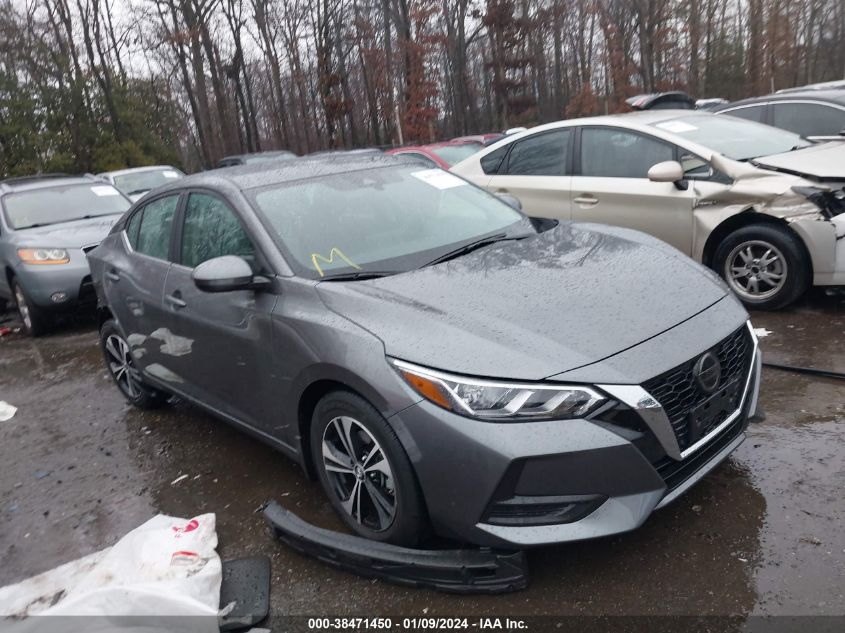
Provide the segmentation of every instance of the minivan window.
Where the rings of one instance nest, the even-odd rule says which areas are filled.
[[[657,163],[674,160],[674,150],[672,146],[656,139],[619,129],[601,128],[583,128],[581,135],[581,172],[582,176],[599,177],[632,178],[647,178],[649,169]]]
[[[3,199],[5,218],[11,228],[17,230],[100,216],[124,213],[131,204],[117,189],[108,183],[90,184],[77,184],[59,185],[7,194]]]
[[[179,198],[178,194],[157,199],[145,205],[143,209],[138,232],[137,245],[133,247],[138,252],[153,257],[166,260],[169,253],[173,221],[178,204]]]
[[[181,263],[185,266],[193,268],[210,259],[226,255],[234,255],[242,257],[250,261],[254,260],[255,252],[251,242],[234,213],[223,200],[215,196],[202,193],[191,193],[188,199],[182,232]]]
[[[567,164],[569,141],[571,129],[539,133],[525,138],[515,142],[507,161],[507,166],[504,170],[500,168],[499,173],[511,175],[560,176],[567,174]]]
[[[274,230],[291,265],[306,277],[318,278],[339,272],[372,271],[400,272],[417,268],[450,250],[463,241],[516,230],[521,234],[534,231],[526,217],[491,194],[446,171],[438,169],[422,169],[417,165],[401,165],[376,169],[328,175],[265,187],[252,194],[252,201]]]
[[[778,103],[772,104],[773,110],[773,125],[806,137],[823,136],[837,136],[845,127],[845,110],[819,104],[801,103]]]

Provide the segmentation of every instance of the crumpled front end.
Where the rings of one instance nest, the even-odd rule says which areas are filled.
[[[733,181],[732,185],[703,193],[699,199],[696,212],[696,240],[695,257],[702,259],[708,237],[726,220],[742,213],[758,213],[782,220],[802,238],[812,262],[814,285],[845,285],[845,188],[841,183],[812,181],[797,175],[760,168],[728,159],[715,153],[710,161],[715,168],[729,176]]]

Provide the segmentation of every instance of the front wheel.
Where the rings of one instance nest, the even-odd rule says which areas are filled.
[[[343,391],[335,391],[321,398],[313,414],[310,435],[313,460],[321,483],[333,507],[345,524],[360,535],[370,539],[408,546],[416,545],[428,529],[422,498],[411,463],[393,430],[375,408],[357,395]]]
[[[127,400],[136,407],[143,409],[151,409],[160,407],[167,402],[168,398],[167,394],[146,384],[143,380],[140,373],[130,352],[130,346],[123,336],[114,320],[109,319],[103,323],[100,332],[101,347],[107,366],[116,385]]]
[[[747,307],[764,310],[780,309],[794,302],[805,293],[811,282],[811,270],[806,251],[798,236],[785,227],[770,225],[751,225],[737,230],[727,236],[717,248],[714,259],[714,267],[734,292]]]
[[[20,283],[15,279],[12,280],[12,288],[19,316],[23,325],[25,332],[31,336],[38,336],[48,331],[51,324],[51,320],[47,312],[32,302]]]

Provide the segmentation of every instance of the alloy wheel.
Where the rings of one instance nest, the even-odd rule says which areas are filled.
[[[758,240],[742,242],[732,250],[725,262],[725,277],[730,287],[742,298],[752,301],[760,301],[772,297],[782,289],[787,280],[788,269],[786,260],[780,250],[770,243]]]
[[[21,288],[19,285],[15,285],[14,291],[16,303],[20,317],[28,331],[32,329],[32,317]]]
[[[140,377],[132,359],[128,343],[118,335],[111,334],[106,338],[105,345],[108,365],[113,377],[121,390],[127,397],[133,400],[141,394]]]
[[[332,419],[324,430],[322,444],[323,467],[329,483],[345,512],[357,523],[378,532],[388,529],[395,519],[397,498],[392,470],[386,455],[377,440],[361,423],[349,416],[340,416]]]

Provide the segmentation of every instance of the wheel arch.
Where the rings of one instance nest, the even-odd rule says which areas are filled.
[[[809,250],[800,234],[793,229],[787,221],[767,214],[757,212],[752,209],[748,209],[726,219],[715,227],[706,240],[702,255],[702,263],[710,268],[715,270],[713,261],[718,247],[727,236],[739,229],[755,225],[764,225],[773,226],[785,229],[795,237],[803,250],[805,256],[804,260],[809,268],[811,279],[813,272],[813,263]]]

